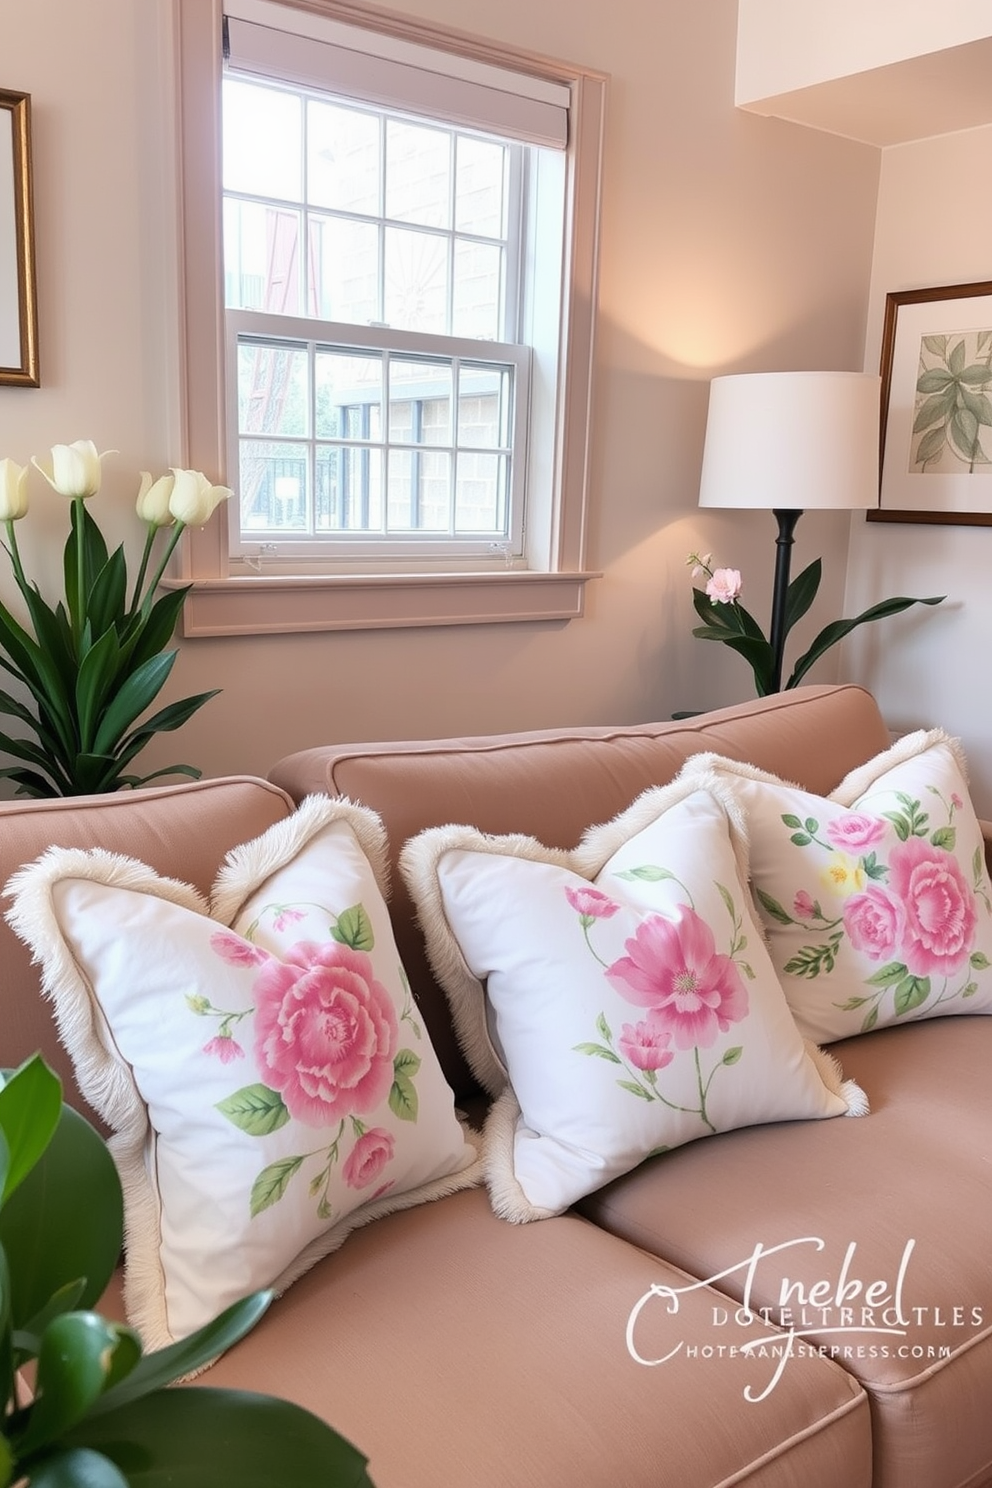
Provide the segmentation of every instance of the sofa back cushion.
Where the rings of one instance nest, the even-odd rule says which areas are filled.
[[[872,696],[858,687],[842,686],[801,688],[677,722],[554,730],[473,738],[330,746],[310,749],[283,759],[269,777],[298,801],[314,792],[344,795],[377,811],[386,825],[393,862],[391,907],[398,947],[449,1082],[461,1097],[477,1088],[456,1044],[444,996],[433,981],[406,887],[394,866],[405,841],[427,827],[466,822],[490,834],[524,833],[553,848],[574,849],[588,826],[614,817],[647,788],[669,782],[691,754],[706,750],[749,762],[827,795],[849,771],[887,747],[891,739]]]
[[[0,801],[0,890],[21,866],[34,860],[50,846],[101,849],[141,860],[162,876],[185,881],[207,895],[228,851],[292,814],[294,803],[284,792],[267,782],[247,777],[232,777],[50,801]],[[13,1067],[38,1049],[60,1076],[68,1103],[95,1117],[78,1090],[70,1059],[58,1040],[50,1008],[39,991],[40,977],[26,946],[0,916],[0,1066]]]

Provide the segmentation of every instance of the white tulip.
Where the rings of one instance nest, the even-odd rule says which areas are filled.
[[[13,521],[23,517],[28,509],[27,482],[28,468],[20,466],[8,458],[0,459],[0,521]]]
[[[32,462],[58,493],[70,499],[87,499],[99,490],[101,479],[101,461],[109,451],[99,454],[92,441],[85,440],[66,445],[53,445],[49,459],[45,464],[32,456]]]
[[[175,519],[169,507],[175,481],[174,475],[168,474],[160,477],[153,482],[151,472],[143,471],[140,475],[140,486],[136,501],[136,512],[141,521],[155,528],[170,526]]]
[[[174,484],[169,503],[169,510],[175,519],[185,525],[201,526],[208,520],[218,505],[233,494],[228,487],[212,485],[206,476],[198,471],[173,468]]]

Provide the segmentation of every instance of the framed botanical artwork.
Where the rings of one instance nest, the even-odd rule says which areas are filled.
[[[881,360],[881,450],[879,507],[868,512],[870,520],[976,525],[992,525],[992,281],[888,293],[886,301]]]
[[[0,89],[0,384],[38,387],[37,319],[31,164],[30,98],[28,94]]]

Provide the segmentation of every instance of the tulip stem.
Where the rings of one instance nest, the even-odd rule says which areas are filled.
[[[16,581],[23,594],[28,587],[21,561],[15,533],[13,519],[9,518],[4,521],[9,547],[9,551]]]
[[[78,653],[84,626],[83,617],[85,610],[87,598],[85,580],[85,543],[84,538],[85,516],[85,499],[81,497],[73,497],[73,511],[77,520],[73,523],[76,535],[76,599],[75,612],[72,617],[74,636]]]
[[[146,534],[143,552],[135,582],[127,618],[131,619],[137,611],[152,548],[159,528],[149,521],[146,525]]]
[[[178,543],[187,524],[177,520],[170,532],[169,538],[158,566],[152,578],[149,582],[146,593],[142,602],[142,608],[147,607],[164,574],[167,565]],[[134,594],[137,600],[137,586]]]

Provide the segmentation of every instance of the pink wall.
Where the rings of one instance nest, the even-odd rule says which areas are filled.
[[[509,0],[495,8],[478,0],[406,0],[406,12],[606,70],[611,76],[605,179],[590,561],[604,576],[589,586],[586,617],[566,625],[514,625],[186,642],[176,670],[174,695],[219,686],[225,691],[175,737],[146,752],[148,767],[182,757],[212,773],[265,770],[279,755],[321,740],[413,736],[654,717],[682,708],[723,704],[749,695],[751,674],[742,661],[693,639],[686,553],[696,547],[744,570],[748,596],[760,614],[768,607],[773,533],[769,514],[699,514],[696,503],[708,377],[724,371],[861,366],[880,152],[794,125],[734,110],[736,0],[633,0],[577,6],[570,0]],[[97,512],[108,527],[127,533],[138,469],[160,470],[179,460],[170,0],[0,0],[1,85],[33,93],[43,384],[38,391],[0,388],[0,453],[21,461],[53,442],[86,437],[115,450]],[[799,526],[796,563],[823,553],[827,573],[816,625],[841,612],[848,525],[844,518],[810,515]],[[45,498],[38,480],[23,542],[50,573],[66,514]]]

